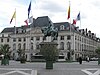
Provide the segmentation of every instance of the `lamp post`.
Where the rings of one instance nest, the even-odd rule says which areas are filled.
[[[69,61],[71,58],[71,45],[69,44],[71,44],[68,40],[67,44],[68,54],[67,55]]]

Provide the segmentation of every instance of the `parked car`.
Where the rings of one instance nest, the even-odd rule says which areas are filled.
[[[96,57],[94,57],[89,59],[92,61],[97,61],[99,59]]]

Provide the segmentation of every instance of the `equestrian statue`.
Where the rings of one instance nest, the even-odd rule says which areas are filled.
[[[53,41],[57,39],[58,35],[58,29],[54,27],[54,25],[50,23],[48,24],[50,25],[41,29],[42,33],[44,33],[44,35],[43,39],[47,37],[47,36],[51,36],[52,38],[51,42],[52,41]]]

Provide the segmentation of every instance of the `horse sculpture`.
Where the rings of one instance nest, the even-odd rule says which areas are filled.
[[[56,28],[54,28],[54,26],[50,24],[48,27],[45,27],[41,29],[42,33],[44,33],[44,35],[43,39],[48,36],[51,36],[52,37],[52,41],[57,39],[58,35],[58,29]]]

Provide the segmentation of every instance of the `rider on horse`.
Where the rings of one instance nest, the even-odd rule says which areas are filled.
[[[44,34],[44,37],[51,36],[53,37],[52,41],[55,40],[58,36],[58,29],[57,28],[53,28],[55,27],[51,24],[49,24],[49,26],[41,29]]]

